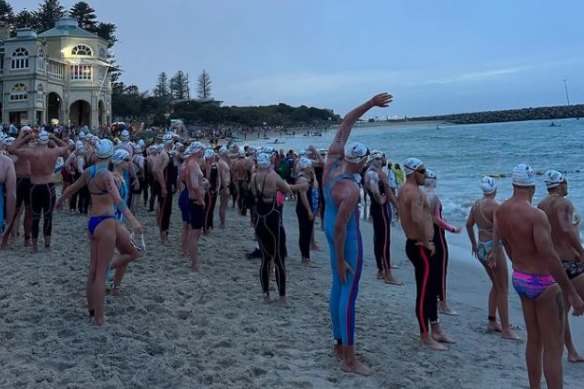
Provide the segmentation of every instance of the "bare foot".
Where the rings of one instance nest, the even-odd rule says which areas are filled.
[[[458,316],[458,313],[449,307],[448,303],[445,301],[441,302],[439,302],[439,308],[438,306],[439,313],[452,316]]]
[[[25,239],[24,242],[24,246],[27,247],[31,246],[31,242],[30,239]]]
[[[510,329],[507,329],[502,331],[501,337],[504,339],[520,341],[521,339],[514,331]],[[584,359],[582,360],[583,362],[584,360]]]
[[[422,337],[420,341],[421,346],[427,348],[437,351],[444,351],[448,350],[448,348],[437,341],[430,336],[426,336],[428,337]]]
[[[346,372],[359,374],[365,376],[367,376],[371,374],[371,369],[365,365],[356,358],[352,358],[354,359],[351,361],[343,360],[341,369]]]
[[[263,300],[263,304],[268,305],[272,304],[273,301],[271,300],[269,296],[264,296]]]
[[[432,339],[436,341],[441,343],[454,344],[456,343],[456,341],[450,338],[444,333],[440,330],[441,331],[433,331],[431,335]]]
[[[121,286],[119,285],[114,284],[112,285],[111,294],[113,296],[121,296],[122,294]]]
[[[192,265],[191,268],[191,272],[198,273],[200,274],[203,273],[202,267],[199,265]]]
[[[501,326],[498,322],[494,321],[488,321],[487,330],[489,332],[502,332],[502,330]]]
[[[342,345],[336,344],[333,347],[333,355],[339,362],[343,362],[343,350]]]
[[[569,353],[568,356],[568,361],[572,363],[579,363],[584,362],[584,356],[582,356],[576,352],[574,353]]]
[[[321,251],[322,249],[319,245],[315,243],[316,244],[312,244],[310,250],[315,251]]]
[[[404,285],[404,282],[401,281],[396,278],[392,275],[386,275],[384,278],[384,283],[387,284],[397,285],[399,286]]]
[[[306,267],[316,268],[319,267],[315,264],[309,259],[302,259],[301,262],[302,265]]]
[[[284,307],[288,307],[290,306],[285,296],[282,296],[278,299],[277,304],[280,306]]]
[[[377,279],[383,279],[384,277],[383,278],[383,273],[382,271],[378,271],[377,274]]]

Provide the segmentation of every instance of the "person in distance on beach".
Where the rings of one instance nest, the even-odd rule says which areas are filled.
[[[580,221],[570,200],[566,198],[568,191],[568,182],[564,174],[555,170],[548,170],[543,177],[549,194],[538,204],[538,208],[545,212],[551,227],[551,236],[554,248],[561,261],[567,275],[579,296],[584,299],[584,253],[579,236]],[[564,293],[564,304],[566,304],[565,339],[565,344],[568,351],[568,362],[584,362],[584,357],[578,353],[572,339],[567,313],[570,305]]]
[[[488,301],[488,330],[501,332],[504,339],[520,340],[519,336],[511,329],[509,322],[508,297],[508,271],[506,259],[501,248],[493,253],[493,231],[494,225],[493,216],[499,204],[495,199],[497,192],[497,187],[493,178],[486,176],[481,179],[480,184],[484,197],[474,203],[467,219],[466,228],[472,247],[472,253],[483,266],[492,283]],[[478,228],[478,244],[474,230],[475,224]],[[496,315],[498,310],[501,325],[497,324]]]
[[[535,191],[535,173],[527,164],[519,164],[512,171],[513,196],[499,206],[495,212],[494,245],[493,250],[499,250],[502,244],[513,264],[512,283],[521,300],[527,332],[526,361],[530,387],[539,389],[543,362],[544,377],[549,388],[561,388],[563,384],[562,357],[565,325],[565,308],[562,296],[562,291],[567,295],[567,299],[573,307],[573,315],[582,315],[584,311],[584,303],[569,280],[553,245],[550,226],[545,212],[530,205]]]
[[[439,302],[438,309],[440,313],[448,315],[458,315],[448,304],[446,297],[446,281],[449,256],[448,246],[445,234],[445,230],[457,234],[461,232],[461,227],[451,225],[442,217],[442,204],[440,198],[435,190],[437,186],[437,175],[431,170],[426,168],[425,187],[425,191],[426,197],[430,205],[430,209],[432,214],[434,232],[433,239],[436,252],[435,257],[436,261],[434,263],[437,267],[440,283],[438,287],[438,296]]]
[[[405,184],[400,187],[398,194],[398,210],[402,227],[406,236],[406,254],[414,266],[417,290],[415,310],[420,329],[420,339],[422,345],[431,349],[440,351],[448,349],[441,343],[456,343],[442,331],[438,320],[437,299],[440,286],[440,274],[436,265],[431,261],[437,261],[434,257],[436,250],[433,239],[434,231],[431,209],[425,194],[420,188],[426,181],[426,170],[421,160],[414,158],[408,158],[403,165],[406,176]]]
[[[392,102],[392,95],[382,92],[355,108],[347,114],[339,127],[327,154],[327,158],[323,170],[323,193],[326,204],[324,223],[326,237],[329,245],[332,282],[329,302],[334,342],[334,354],[341,362],[344,371],[367,375],[371,370],[356,357],[354,343],[355,321],[355,307],[363,262],[362,240],[359,225],[360,182],[356,177],[363,169],[368,159],[369,149],[358,141],[346,146],[354,122],[373,107],[386,107]]]

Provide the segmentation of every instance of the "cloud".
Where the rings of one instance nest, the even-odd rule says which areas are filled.
[[[444,78],[430,80],[423,83],[426,85],[440,85],[465,82],[471,82],[485,80],[495,78],[506,75],[518,73],[534,68],[530,66],[518,66],[520,67],[515,67],[477,71],[459,74]]]

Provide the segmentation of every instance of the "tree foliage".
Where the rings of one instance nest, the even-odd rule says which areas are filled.
[[[190,94],[188,82],[188,77],[183,71],[179,70],[170,80],[170,93],[173,99],[178,101],[185,100],[190,98]]]
[[[212,82],[209,74],[204,68],[198,78],[198,98],[202,100],[209,100],[211,97],[211,86]]]
[[[153,91],[154,96],[157,97],[169,99],[170,97],[170,85],[168,77],[166,73],[165,72],[161,72],[158,77],[158,80],[156,85]]]
[[[12,6],[7,2],[4,0],[0,0],[0,21],[5,22],[3,23],[9,24],[14,22],[15,17]]]
[[[60,4],[59,0],[44,0],[44,2],[40,4],[39,10],[33,12],[35,24],[31,27],[40,32],[48,30],[54,27],[56,21],[60,18],[65,15],[66,11],[64,7]]]
[[[71,17],[76,19],[80,28],[90,31],[92,31],[96,28],[97,22],[97,17],[93,8],[87,3],[83,1],[80,1],[72,6],[69,12]]]

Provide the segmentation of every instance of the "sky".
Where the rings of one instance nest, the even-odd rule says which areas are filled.
[[[212,96],[226,105],[262,105],[284,103],[294,106],[304,105],[332,109],[341,116],[376,93],[387,91],[395,97],[390,109],[373,109],[367,117],[407,117],[567,104],[566,87],[571,105],[584,101],[584,36],[581,19],[584,12],[584,1],[578,0],[350,0],[88,0],[99,20],[116,24],[118,42],[112,50],[123,71],[121,79],[125,84],[137,84],[141,91],[154,90],[158,75],[164,71],[170,76],[181,70],[189,74],[192,95],[196,95],[196,79],[204,68],[212,79]],[[37,9],[42,0],[9,0],[15,11]],[[70,8],[77,1],[61,0],[63,6]]]

